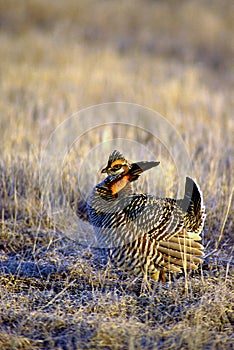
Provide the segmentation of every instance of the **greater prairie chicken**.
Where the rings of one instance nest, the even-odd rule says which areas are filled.
[[[143,172],[158,165],[160,162],[150,161],[142,161],[135,163],[129,163],[121,153],[116,150],[110,155],[107,166],[100,172],[107,173],[107,177],[100,183],[95,186],[88,200],[88,213],[100,246],[109,248],[111,258],[118,266],[127,272],[151,278],[155,280],[165,280],[165,271],[178,272],[193,269],[197,269],[203,255],[203,247],[200,241],[205,218],[202,195],[195,181],[191,177],[186,177],[185,192],[183,199],[160,198],[152,195],[141,193],[133,193],[131,182],[136,181]]]

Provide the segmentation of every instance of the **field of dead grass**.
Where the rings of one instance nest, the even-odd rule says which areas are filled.
[[[24,2],[0,0],[0,75],[0,111],[0,299],[0,349],[233,349],[233,216],[233,165],[233,91],[232,42],[234,25],[231,15],[232,1],[154,1],[150,0],[124,1],[62,1],[29,0]],[[152,108],[166,117],[176,128],[182,137],[192,161],[195,174],[204,194],[207,216],[204,232],[205,260],[202,269],[188,277],[186,290],[184,276],[177,276],[169,283],[152,285],[150,291],[142,289],[141,281],[121,273],[108,263],[105,251],[85,247],[63,234],[43,209],[40,192],[38,162],[50,135],[61,122],[81,109],[97,103],[121,101],[136,103]],[[105,161],[101,156],[89,169],[96,172]],[[81,162],[82,152],[93,146],[93,140],[87,140],[76,163]],[[80,194],[73,193],[77,208],[82,207]],[[97,141],[102,142],[106,136],[100,133]]]

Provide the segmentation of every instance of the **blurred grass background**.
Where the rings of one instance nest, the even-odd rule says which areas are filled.
[[[231,310],[232,284],[233,220],[232,216],[233,156],[233,34],[234,30],[233,5],[230,0],[196,1],[111,0],[76,0],[49,2],[44,0],[8,1],[0,0],[0,111],[0,181],[1,235],[0,239],[1,273],[0,348],[5,349],[76,349],[81,348],[120,349],[174,349],[231,348],[233,315]],[[51,133],[58,124],[80,109],[99,103],[112,101],[132,102],[152,108],[165,116],[179,131],[191,156],[198,181],[203,191],[207,212],[204,242],[207,256],[201,276],[191,276],[189,294],[185,295],[183,276],[170,285],[156,286],[150,294],[140,294],[138,285],[127,276],[122,283],[113,267],[106,267],[99,252],[88,250],[61,236],[43,211],[38,185],[38,161]]]

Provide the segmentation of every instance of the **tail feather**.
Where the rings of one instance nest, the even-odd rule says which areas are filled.
[[[170,270],[172,270],[172,266],[177,268],[179,271],[177,272],[181,272],[184,270],[196,270],[198,267],[195,263],[191,262],[186,259],[187,260],[179,260],[172,257],[165,257],[165,267],[166,267]]]
[[[165,268],[175,272],[182,272],[182,270],[197,269],[199,264],[202,263],[203,251],[203,246],[198,242],[202,240],[200,235],[203,228],[205,217],[202,194],[196,182],[191,178],[187,176],[186,181],[184,198],[176,202],[184,212],[184,230],[177,235],[172,237],[167,241],[160,241],[157,248],[159,253],[163,256],[163,265]]]
[[[170,242],[180,242],[178,243],[183,244],[187,246],[191,246],[191,245],[195,248],[201,249],[201,250],[203,249],[203,245],[197,242],[198,241],[192,241],[191,243],[191,239],[186,237],[187,238],[182,237],[178,237],[174,236],[175,237],[170,238]],[[201,240],[201,238],[199,235],[199,240]]]
[[[170,250],[175,250],[173,251],[182,252],[188,254],[196,255],[201,256],[203,256],[203,252],[202,252],[200,247],[198,248],[191,245],[186,245],[180,242],[176,243],[172,242],[161,241],[163,242],[160,242],[160,247],[166,248]]]
[[[189,234],[189,237],[195,240],[200,240],[200,234],[203,228],[204,223],[205,219],[205,209],[203,205],[203,199],[202,194],[196,182],[190,177],[186,177],[185,191],[184,198],[180,200],[178,200],[178,204],[185,213],[185,220],[186,230]]]
[[[202,207],[202,198],[201,193],[196,183],[192,178],[188,177],[186,177],[185,192],[183,200],[179,200],[181,208],[186,212],[196,215],[201,211]]]
[[[191,270],[192,269],[197,270],[198,266],[202,261],[203,254],[203,246],[199,243],[190,238],[184,237],[178,237],[173,236],[169,241],[160,241],[157,248],[158,252],[162,255],[164,263],[163,262],[164,267],[174,271],[175,272],[182,272],[181,268]]]
[[[184,251],[179,251],[172,249],[168,249],[170,248],[160,246],[158,249],[159,252],[162,253],[164,258],[168,256],[169,258],[172,257],[180,260],[184,260],[185,259],[190,262],[194,262],[193,261],[198,263],[202,261],[201,259],[191,253],[183,252]],[[200,254],[201,256],[204,254]]]

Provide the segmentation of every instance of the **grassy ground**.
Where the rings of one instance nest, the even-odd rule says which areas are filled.
[[[1,115],[0,122],[0,226],[0,349],[229,349],[233,348],[233,248],[232,188],[233,184],[233,168],[231,162],[233,151],[232,134],[233,92],[232,41],[234,25],[231,15],[231,1],[139,1],[62,1],[50,2],[42,0],[14,1],[0,1],[0,51],[1,55],[0,104]],[[57,125],[81,108],[108,101],[125,101],[145,105],[165,115],[181,134],[193,162],[194,171],[203,191],[207,213],[204,238],[206,257],[202,269],[188,277],[186,292],[184,276],[177,276],[169,283],[152,285],[150,291],[142,289],[141,282],[130,276],[125,276],[108,264],[104,251],[84,247],[78,242],[65,237],[43,210],[38,179],[38,161],[51,133]],[[93,139],[82,145],[81,153],[93,146]],[[96,159],[95,172],[103,163],[103,159]],[[101,132],[98,136],[98,142],[103,142],[104,136]],[[75,199],[79,206],[81,198],[78,193]]]

